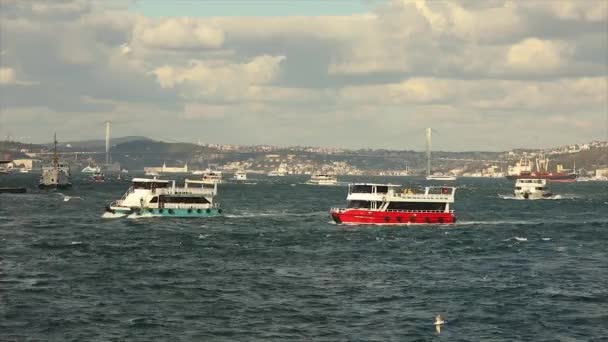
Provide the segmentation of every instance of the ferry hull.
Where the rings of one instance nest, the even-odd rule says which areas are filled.
[[[448,212],[393,212],[379,211],[359,210],[356,209],[352,210],[330,211],[333,221],[338,224],[353,225],[395,225],[418,224],[451,224],[457,222],[454,213]]]
[[[60,189],[67,189],[71,187],[72,185],[71,183],[63,184],[41,184],[43,183],[39,184],[39,189],[47,190]]]
[[[159,217],[178,217],[182,218],[187,217],[193,218],[194,217],[213,217],[222,216],[222,209],[217,208],[201,209],[171,209],[163,208],[165,209],[151,208],[139,208],[109,207],[105,211],[114,214],[116,214],[133,217],[141,216],[142,217],[150,216]]]

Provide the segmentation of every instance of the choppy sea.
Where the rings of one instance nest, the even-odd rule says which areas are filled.
[[[500,179],[458,179],[455,209],[459,221],[455,225],[346,227],[331,224],[328,209],[345,203],[346,186],[307,186],[303,177],[268,178],[249,174],[251,184],[220,184],[218,200],[224,209],[225,217],[201,219],[137,218],[103,219],[104,206],[122,195],[130,183],[116,180],[97,185],[77,175],[72,190],[61,191],[65,195],[82,197],[65,202],[61,194],[36,190],[36,174],[17,174],[0,177],[0,186],[17,185],[30,187],[28,194],[0,194],[0,341],[608,341],[608,183],[592,182],[550,185],[559,198],[553,200],[519,201],[499,197],[512,192],[513,182]],[[415,186],[424,184],[419,178],[342,177],[342,181],[390,182]],[[433,323],[438,313],[448,321],[438,334]]]

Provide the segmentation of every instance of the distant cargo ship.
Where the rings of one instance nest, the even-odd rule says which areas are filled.
[[[543,156],[536,159],[536,171],[532,172],[531,169],[531,163],[527,158],[523,158],[517,163],[515,167],[509,167],[509,171],[506,178],[510,180],[525,179],[545,179],[554,182],[575,182],[578,175],[576,172],[548,172],[549,159]]]

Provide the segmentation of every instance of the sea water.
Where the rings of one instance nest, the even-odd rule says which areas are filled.
[[[347,187],[303,185],[307,178],[250,176],[252,184],[220,184],[218,199],[226,216],[202,219],[140,218],[104,218],[104,205],[121,197],[130,183],[116,180],[101,184],[74,177],[74,187],[61,193],[82,198],[66,201],[57,192],[36,190],[36,174],[1,176],[0,186],[29,186],[28,194],[0,194],[0,340],[148,341],[153,340],[180,341],[424,341],[435,340],[458,341],[584,341],[608,339],[608,183],[550,184],[554,193],[563,196],[560,200],[519,201],[502,199],[499,195],[512,193],[513,182],[500,179],[458,179],[455,207],[458,221],[455,225],[384,227],[345,227],[330,223],[329,208],[344,204]],[[421,178],[341,177],[340,181],[388,182],[416,187],[425,184]],[[433,323],[438,313],[448,321],[438,334]]]

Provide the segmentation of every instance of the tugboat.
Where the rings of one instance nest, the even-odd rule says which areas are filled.
[[[332,218],[337,224],[354,225],[367,225],[371,224],[382,225],[427,224],[446,224],[455,223],[456,217],[451,205],[454,202],[456,187],[439,187],[433,186],[425,187],[423,191],[418,191],[410,189],[399,190],[401,185],[364,183],[349,184],[349,191],[347,197],[348,204],[347,208],[331,208],[330,213]]]
[[[547,186],[547,179],[539,179],[531,178],[527,179],[523,178],[517,180],[515,184],[514,197],[517,199],[527,199],[531,200],[549,198],[553,196],[552,192]]]
[[[222,212],[218,203],[214,203],[214,198],[217,193],[217,184],[208,184],[198,180],[185,180],[183,187],[176,187],[175,180],[165,180],[145,178],[132,178],[132,185],[120,200],[113,202],[105,208],[107,212],[120,216],[132,215],[137,216],[146,215],[166,217],[205,217],[220,216]]]
[[[64,164],[60,164],[57,153],[57,146],[56,133],[54,139],[54,149],[53,156],[52,165],[42,167],[42,174],[39,183],[39,188],[44,189],[65,189],[71,187],[69,166]]]
[[[337,183],[337,177],[333,175],[325,174],[313,174],[307,184],[316,185],[336,185]]]

